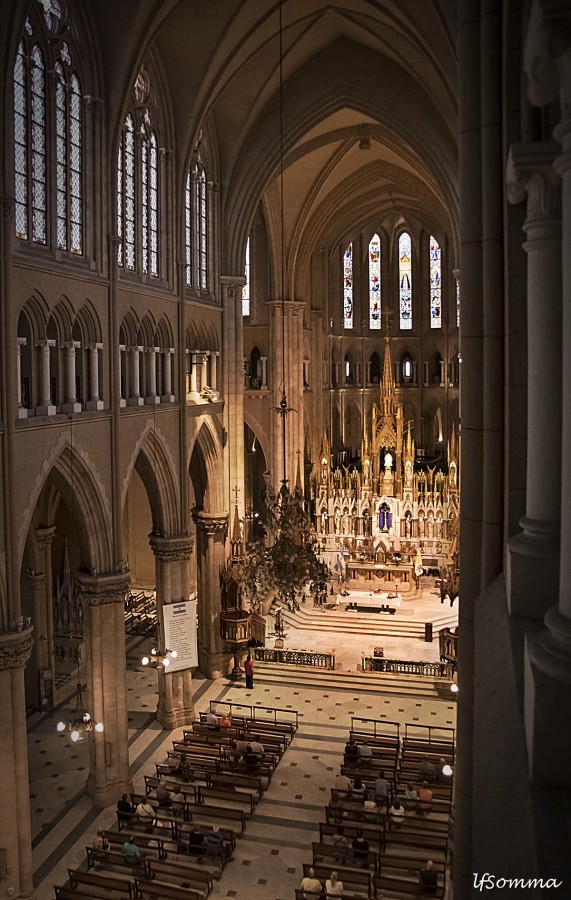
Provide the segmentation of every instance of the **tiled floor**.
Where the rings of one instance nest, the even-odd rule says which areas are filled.
[[[195,701],[197,710],[205,709],[211,699],[299,710],[300,727],[237,846],[234,861],[227,866],[211,897],[236,897],[251,900],[288,900],[302,878],[301,863],[310,859],[310,842],[316,838],[317,824],[323,817],[323,808],[341,760],[342,751],[352,715],[403,722],[418,721],[432,725],[455,726],[455,706],[453,701],[358,692],[367,683],[356,676],[352,687],[302,688],[293,683],[266,683],[260,679],[250,692],[242,683],[196,679]],[[59,713],[31,722],[29,739],[30,755],[30,785],[35,874],[38,900],[52,900],[54,883],[65,883],[67,866],[74,867],[85,861],[85,846],[91,843],[97,827],[111,827],[115,822],[113,807],[103,811],[93,809],[84,789],[88,766],[86,744],[72,745],[54,729]],[[136,789],[143,788],[143,775],[152,771],[154,761],[162,759],[177,733],[162,732],[153,717],[157,697],[156,684],[150,672],[139,665],[139,652],[131,645],[128,676],[131,765]],[[354,672],[363,644],[343,638],[347,668]],[[406,647],[396,647],[401,659]],[[328,639],[318,632],[317,642]],[[419,645],[412,655],[418,659]]]

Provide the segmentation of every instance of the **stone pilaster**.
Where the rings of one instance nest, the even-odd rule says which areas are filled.
[[[0,634],[0,771],[4,774],[2,799],[3,821],[10,825],[2,829],[2,845],[6,852],[6,859],[9,873],[2,881],[0,892],[4,897],[34,898],[35,894],[33,884],[33,869],[30,813],[24,668],[31,654],[33,645],[32,628],[25,631]]]
[[[198,646],[200,670],[211,678],[217,678],[226,673],[228,659],[224,658],[223,644],[220,631],[220,572],[225,566],[225,543],[228,526],[228,517],[224,514],[213,514],[195,510],[192,515],[197,528],[198,613]]]
[[[569,451],[571,440],[571,254],[565,252],[571,245],[571,11],[569,5],[551,0],[542,0],[533,5],[524,61],[528,75],[528,98],[539,107],[553,100],[558,94],[562,118],[553,133],[555,141],[561,144],[561,153],[554,163],[554,169],[561,179],[562,296],[561,341],[562,374],[561,389],[561,548],[567,548],[571,539],[571,458]],[[545,628],[527,643],[524,664],[524,719],[531,776],[532,780],[543,785],[571,787],[571,771],[568,762],[571,757],[571,556],[563,551],[560,557],[558,602],[550,606],[545,615]],[[553,731],[553,722],[557,722],[556,736]]]
[[[148,539],[156,560],[156,596],[158,629],[157,642],[160,647],[165,649],[164,624],[163,608],[169,604],[188,600],[190,593],[189,562],[193,547],[193,539],[187,535],[169,538],[151,534]],[[158,671],[159,699],[157,717],[165,729],[173,729],[189,723],[194,719],[192,673],[190,669],[176,672],[167,672],[161,667]]]
[[[527,197],[527,215],[524,227],[527,239],[523,246],[527,254],[528,379],[526,513],[520,521],[522,531],[512,537],[508,544],[507,593],[511,615],[541,619],[558,592],[559,566],[561,476],[561,185],[553,167],[557,147],[544,144],[512,145],[508,163],[508,198],[516,204]],[[548,446],[549,464],[545,465]]]
[[[98,576],[81,573],[76,576],[83,604],[87,655],[88,708],[93,719],[104,723],[104,731],[100,733],[93,731],[89,735],[90,770],[86,787],[96,807],[104,807],[116,802],[123,792],[131,792],[132,786],[129,769],[128,730],[124,609],[124,599],[130,583],[129,573],[124,572]]]
[[[230,510],[233,489],[237,486],[239,490],[237,499],[240,518],[244,517],[244,418],[243,337],[242,288],[246,279],[242,276],[220,276],[222,290],[223,316],[222,388],[224,399],[224,424],[228,437],[225,449],[224,476],[226,480],[224,494]]]

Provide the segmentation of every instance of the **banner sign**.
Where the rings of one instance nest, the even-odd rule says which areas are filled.
[[[164,632],[166,649],[177,652],[176,658],[172,658],[168,667],[169,672],[184,670],[198,665],[197,639],[197,601],[196,598],[186,601],[163,605]]]

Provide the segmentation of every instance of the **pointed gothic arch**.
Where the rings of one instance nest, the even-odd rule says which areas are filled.
[[[149,419],[142,430],[131,455],[123,480],[121,502],[124,509],[133,470],[136,469],[144,484],[152,514],[153,532],[167,537],[181,533],[180,509],[177,483],[176,466],[168,447],[168,443],[163,433],[156,426],[153,420]]]

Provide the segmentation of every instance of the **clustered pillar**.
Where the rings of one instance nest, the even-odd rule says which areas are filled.
[[[161,649],[166,650],[164,628],[164,607],[170,604],[188,600],[190,596],[190,585],[189,562],[193,546],[193,539],[186,535],[169,538],[151,534],[148,539],[156,560],[156,595],[158,630],[157,641]],[[159,672],[159,698],[157,716],[164,728],[173,729],[192,722],[194,718],[194,710],[192,694],[192,677],[190,669],[180,671],[168,672],[161,668]]]
[[[228,517],[224,514],[217,515],[201,511],[193,511],[193,518],[196,525],[197,541],[198,601],[198,649],[200,670],[211,678],[217,678],[226,673],[228,661],[224,656],[220,627],[221,598],[220,575],[225,566],[225,542],[228,525]]]

